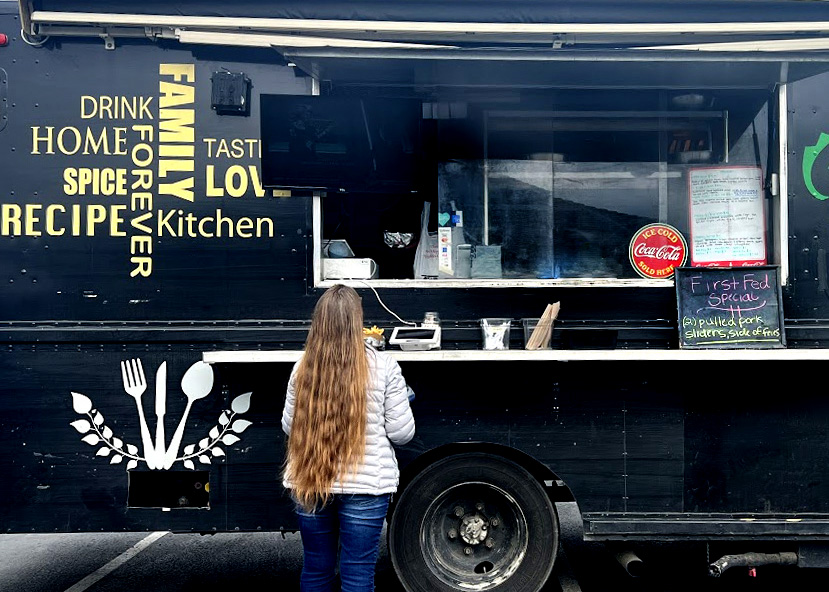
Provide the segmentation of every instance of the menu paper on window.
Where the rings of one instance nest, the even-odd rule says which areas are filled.
[[[765,235],[764,197],[761,168],[757,167],[730,166],[726,167],[703,167],[690,169],[688,175],[691,249],[690,258],[691,266],[725,267],[763,265],[767,263]]]

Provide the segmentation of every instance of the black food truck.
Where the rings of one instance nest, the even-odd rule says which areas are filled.
[[[212,2],[0,1],[0,332],[0,532],[147,531],[296,531],[290,500],[280,481],[284,444],[280,421],[289,370],[301,354],[313,305],[327,287],[344,282],[361,292],[370,339],[398,359],[415,394],[416,439],[398,451],[403,480],[389,515],[388,544],[394,567],[405,590],[538,591],[561,556],[562,507],[577,508],[579,541],[607,547],[634,573],[674,545],[695,568],[718,576],[732,566],[829,567],[829,401],[819,384],[829,356],[829,16],[822,2],[705,0],[693,2],[612,1]]]

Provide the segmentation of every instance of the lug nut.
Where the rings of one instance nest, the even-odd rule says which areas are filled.
[[[457,536],[457,531],[453,528],[448,531],[448,537],[451,539],[455,539]]]
[[[475,506],[478,511],[482,511],[484,507],[483,503],[478,502]]]
[[[493,548],[494,544],[492,540],[491,539],[487,539],[485,542],[485,546],[489,549]]]
[[[499,520],[496,518],[492,518],[490,522],[491,526],[493,527],[497,527],[499,524]]]
[[[465,547],[464,550],[464,554],[467,555],[471,555],[473,551],[471,547]]]
[[[463,508],[459,506],[457,506],[456,508],[455,506],[454,512],[457,517],[461,517],[463,516],[465,512]]]

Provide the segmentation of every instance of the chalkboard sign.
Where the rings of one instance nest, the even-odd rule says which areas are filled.
[[[679,341],[680,348],[714,348],[735,349],[758,348],[781,348],[786,346],[778,266],[723,268],[681,267],[676,269],[675,282],[677,293]]]

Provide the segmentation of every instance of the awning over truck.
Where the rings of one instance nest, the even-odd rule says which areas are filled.
[[[320,78],[385,83],[455,85],[517,85],[624,88],[765,88],[829,70],[829,16],[822,2],[778,1],[625,2],[609,1],[477,1],[384,3],[380,2],[247,2],[225,3],[198,2],[108,2],[106,13],[96,12],[102,4],[92,2],[43,0],[21,13],[22,23],[32,36],[96,36],[105,38],[112,48],[117,37],[145,37],[187,44],[273,48],[287,61]]]
[[[608,23],[627,24],[650,23],[734,23],[803,21],[816,22],[827,19],[825,3],[796,0],[659,0],[451,0],[415,0],[404,2],[390,2],[383,0],[250,0],[222,1],[112,0],[102,3],[98,0],[36,0],[29,2],[35,11],[99,12],[103,6],[113,14],[164,14],[186,16],[315,19],[437,22],[524,23],[578,23],[585,24]]]

